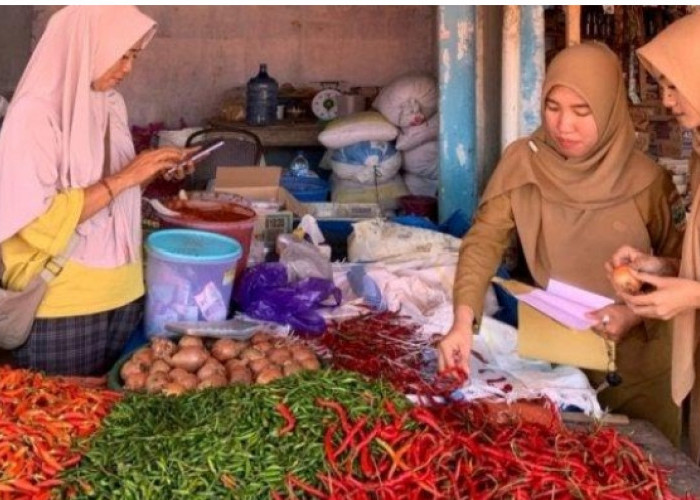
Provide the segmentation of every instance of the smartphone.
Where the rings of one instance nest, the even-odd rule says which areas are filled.
[[[217,149],[223,146],[226,143],[222,140],[218,140],[208,145],[185,160],[181,161],[180,163],[166,171],[166,173],[170,174],[174,173],[177,169],[182,168],[188,163],[191,162],[196,163],[204,158]]]

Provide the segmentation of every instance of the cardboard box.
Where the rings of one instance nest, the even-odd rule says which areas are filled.
[[[217,168],[214,189],[217,192],[234,193],[250,200],[258,215],[254,232],[254,237],[262,241],[269,248],[274,247],[279,234],[292,232],[294,216],[302,216],[308,213],[308,208],[279,184],[283,169],[279,167],[221,167]]]
[[[518,301],[518,353],[521,357],[547,361],[553,363],[569,365],[600,371],[607,371],[609,366],[608,347],[604,339],[592,330],[574,330],[564,326],[525,303]],[[495,279],[493,280],[514,296],[532,291],[532,287],[516,281]],[[610,344],[612,348],[614,353],[614,344]]]

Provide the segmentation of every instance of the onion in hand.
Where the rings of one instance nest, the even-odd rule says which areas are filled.
[[[630,271],[631,269],[628,265],[623,265],[613,269],[612,279],[616,287],[626,293],[631,294],[635,294],[639,292],[643,284],[642,282],[633,276]]]

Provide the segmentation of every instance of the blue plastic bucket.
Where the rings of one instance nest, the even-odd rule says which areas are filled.
[[[170,335],[165,332],[165,323],[176,321],[218,321],[226,318],[235,278],[236,264],[242,254],[242,248],[238,241],[232,238],[209,232],[185,229],[170,229],[153,232],[146,240],[147,261],[146,274],[146,284],[147,290],[145,320],[145,332],[148,337]]]
[[[327,181],[320,178],[312,177],[305,177],[283,176],[281,181],[282,186],[294,196],[298,200],[304,202],[322,202],[328,200],[329,187]]]

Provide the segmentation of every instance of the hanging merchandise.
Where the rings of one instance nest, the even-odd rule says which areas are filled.
[[[246,120],[249,125],[260,126],[268,125],[272,123],[276,120],[276,114],[278,87],[277,81],[269,76],[267,72],[267,64],[261,63],[258,75],[250,79],[247,84],[246,101]]]

